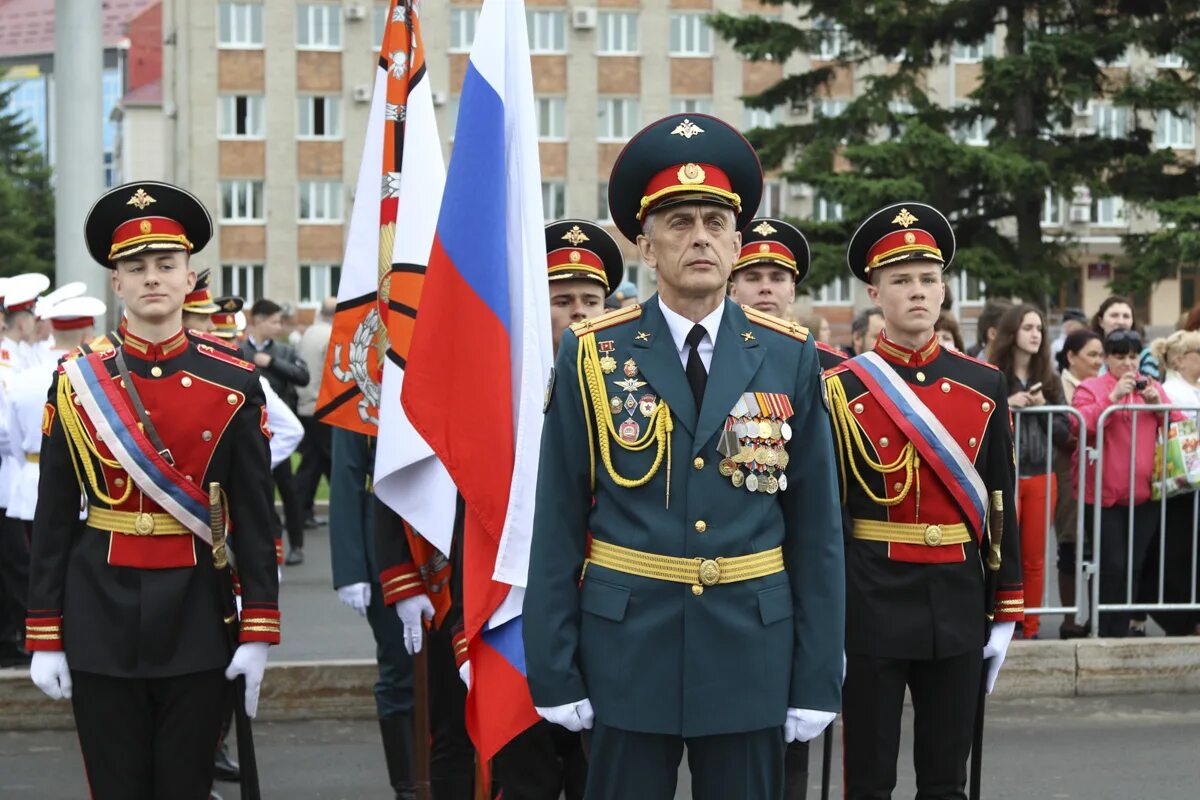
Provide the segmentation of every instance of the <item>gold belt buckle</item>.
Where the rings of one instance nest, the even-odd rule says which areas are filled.
[[[712,586],[718,584],[721,576],[721,568],[719,563],[715,560],[708,559],[700,562],[698,571],[700,583],[704,586]]]
[[[938,546],[942,541],[942,531],[940,525],[928,525],[925,530],[924,535],[924,541],[927,546]]]
[[[152,514],[141,512],[136,515],[134,526],[134,532],[138,535],[144,536],[153,534],[155,527],[155,522]]]

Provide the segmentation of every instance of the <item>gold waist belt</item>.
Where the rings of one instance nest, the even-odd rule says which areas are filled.
[[[860,540],[890,542],[929,546],[940,546],[966,543],[972,539],[970,532],[964,523],[941,524],[904,523],[872,520],[854,519],[852,533],[853,537]]]
[[[186,535],[192,532],[170,514],[162,513],[130,512],[114,510],[91,505],[88,510],[87,525],[98,530],[114,531],[125,534],[143,536]]]
[[[623,573],[659,580],[705,586],[738,582],[762,577],[784,571],[784,562],[780,547],[749,555],[711,559],[675,557],[642,552],[594,539],[591,544],[591,552],[587,562]]]
[[[40,463],[40,453],[26,453],[25,458],[26,462],[36,464]]]

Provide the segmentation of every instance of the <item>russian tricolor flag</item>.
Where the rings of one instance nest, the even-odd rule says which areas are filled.
[[[400,398],[410,421],[446,467],[465,501],[463,556],[464,625],[473,676],[467,703],[467,728],[482,758],[489,759],[512,738],[537,720],[525,680],[519,615],[526,581],[542,418],[542,400],[551,365],[549,306],[534,98],[523,0],[484,0],[464,81],[453,149]]]

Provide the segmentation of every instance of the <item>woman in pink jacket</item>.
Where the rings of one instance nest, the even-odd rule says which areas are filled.
[[[1136,443],[1134,437],[1135,413],[1127,409],[1108,415],[1104,431],[1104,458],[1100,498],[1095,497],[1094,468],[1089,464],[1085,479],[1085,536],[1089,551],[1096,512],[1100,514],[1100,603],[1127,603],[1127,576],[1130,555],[1129,534],[1132,529],[1132,584],[1135,596],[1148,547],[1157,533],[1159,518],[1158,506],[1150,500],[1155,447],[1162,420],[1161,413],[1142,412],[1136,414]],[[1089,446],[1096,441],[1100,417],[1110,406],[1156,404],[1170,401],[1159,383],[1138,373],[1138,361],[1143,345],[1136,331],[1116,329],[1107,335],[1104,344],[1106,372],[1079,384],[1071,404],[1080,411],[1086,424]],[[1108,612],[1100,616],[1099,631],[1101,636],[1127,637],[1131,613]],[[1131,499],[1130,475],[1131,460],[1135,468]]]

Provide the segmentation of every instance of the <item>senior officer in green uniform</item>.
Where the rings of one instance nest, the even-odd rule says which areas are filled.
[[[673,798],[682,749],[687,745],[695,798],[778,798],[782,793],[784,740],[812,739],[833,719],[840,704],[843,628],[844,567],[834,461],[815,348],[805,329],[725,300],[726,282],[762,190],[761,168],[752,147],[729,125],[706,115],[673,115],[635,135],[616,161],[610,181],[611,218],[658,276],[659,293],[645,303],[580,323],[563,335],[548,393],[524,623],[527,673],[534,702],[543,718],[576,730],[592,726],[587,798]]]

